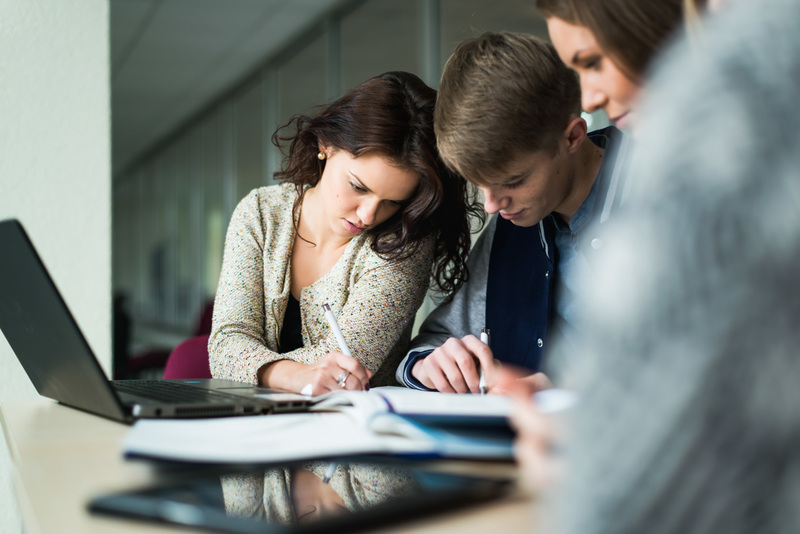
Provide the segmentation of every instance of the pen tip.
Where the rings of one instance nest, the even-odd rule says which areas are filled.
[[[330,311],[330,307],[328,303],[324,303],[322,306],[324,311]]]

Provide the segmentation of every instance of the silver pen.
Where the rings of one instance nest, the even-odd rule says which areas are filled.
[[[324,314],[335,337],[336,338],[342,353],[348,356],[353,357],[352,353],[349,348],[333,313],[328,303],[324,303],[323,308]],[[341,388],[345,388],[345,384],[349,373],[344,369],[337,379],[338,384]]]
[[[323,308],[324,314],[335,337],[339,345],[341,352],[350,357],[354,357],[348,346],[336,319],[328,303],[324,303]],[[324,484],[329,484],[338,466],[338,462],[331,462],[328,467],[322,480]],[[341,388],[345,388],[346,380],[348,376],[348,372],[344,369],[337,379],[338,384]]]
[[[338,463],[336,462],[331,462],[328,467],[324,476],[322,480],[324,484],[328,484],[335,473],[336,468],[338,467]]]
[[[481,395],[485,395],[487,392],[487,388],[484,370],[482,364],[481,366],[479,362],[479,386]],[[491,331],[487,328],[482,328],[480,335],[480,340],[489,347],[490,339],[489,335]]]

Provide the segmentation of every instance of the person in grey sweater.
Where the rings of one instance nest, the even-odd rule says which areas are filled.
[[[587,354],[576,376],[582,397],[569,415],[562,447],[563,479],[546,497],[550,532],[566,534],[796,533],[800,524],[800,388],[796,387],[800,369],[800,143],[796,128],[800,118],[800,42],[797,31],[800,5],[796,0],[734,0],[706,19],[695,38],[670,51],[647,85],[631,172],[636,177],[627,210],[608,229],[610,246],[600,259],[598,290],[590,293],[583,342]]]

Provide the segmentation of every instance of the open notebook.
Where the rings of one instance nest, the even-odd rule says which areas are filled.
[[[392,387],[379,387],[367,392],[335,392],[311,399],[308,413],[278,414],[267,417],[184,421],[143,420],[136,423],[123,441],[123,450],[127,456],[182,462],[232,464],[260,464],[355,455],[383,455],[420,458],[458,458],[506,460],[512,458],[513,433],[508,424],[511,402],[509,398],[497,395],[454,395]],[[538,392],[535,399],[543,412],[566,408],[563,397],[570,394],[561,389]]]
[[[367,392],[339,391],[311,399],[308,413],[278,414],[272,416],[223,420],[169,421],[138,421],[122,442],[125,455],[174,461],[243,464],[313,459],[351,455],[386,455],[410,457],[511,459],[513,434],[506,421],[511,408],[510,399],[501,396],[455,395],[419,391],[396,387],[379,387]]]

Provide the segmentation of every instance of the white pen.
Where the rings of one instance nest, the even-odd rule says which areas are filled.
[[[479,383],[480,393],[484,396],[487,392],[487,388],[484,370],[479,362]],[[490,341],[489,336],[490,330],[487,328],[482,328],[480,335],[480,341],[489,346]]]
[[[342,352],[351,357],[353,356],[348,346],[329,304],[325,303],[323,306],[324,314],[336,338]]]
[[[324,314],[334,335],[336,338],[342,353],[348,356],[353,357],[352,353],[349,348],[329,304],[325,303],[323,306]],[[331,462],[322,480],[324,484],[328,484],[333,476],[337,467],[337,462]],[[339,386],[344,388],[349,373],[344,369],[337,380]]]
[[[325,303],[323,306],[324,314],[335,337],[339,345],[341,352],[348,356],[353,357],[352,353],[349,348],[329,304]],[[337,379],[337,381],[340,387],[344,388],[349,373],[344,369]]]
[[[333,476],[338,465],[337,462],[334,462],[330,463],[326,472],[322,480],[324,484],[328,484]]]

